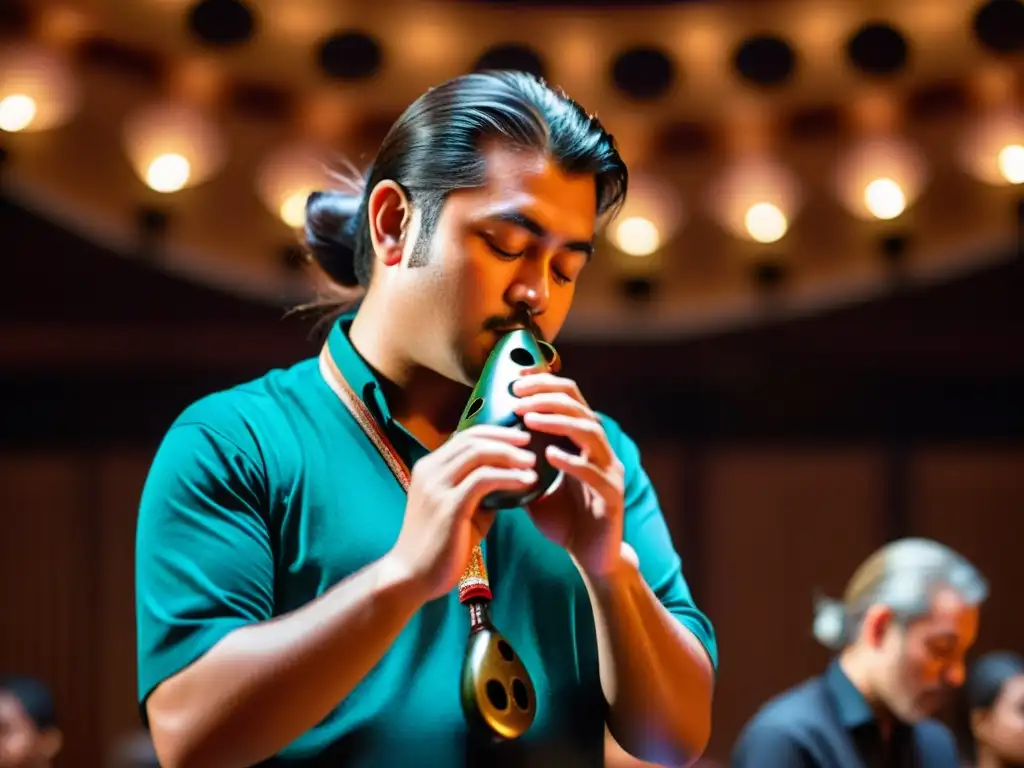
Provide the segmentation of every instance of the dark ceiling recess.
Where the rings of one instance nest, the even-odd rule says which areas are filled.
[[[636,0],[631,3],[627,0],[470,0],[476,4],[496,6],[535,7],[545,8],[556,7],[603,7],[620,8],[624,6],[629,7],[688,5],[704,2],[708,0]]]
[[[478,58],[473,68],[475,71],[494,70],[513,70],[527,72],[541,78],[546,77],[546,68],[542,58],[538,53],[527,45],[516,43],[506,43],[489,48]]]
[[[705,156],[714,151],[716,134],[713,129],[701,123],[685,121],[674,121],[664,125],[656,132],[653,145],[659,156],[680,158]]]
[[[785,118],[786,134],[792,139],[801,142],[836,139],[840,135],[842,128],[842,110],[834,104],[820,105],[798,107]]]
[[[989,0],[980,5],[974,15],[972,25],[975,36],[983,46],[999,53],[1009,53],[1024,49],[1024,4],[1018,0]]]
[[[636,276],[623,279],[620,286],[624,297],[628,300],[634,302],[641,302],[646,301],[652,298],[656,290],[656,284],[651,278],[642,276]]]
[[[281,262],[285,270],[290,271],[298,271],[304,268],[309,261],[306,253],[298,244],[286,244],[279,250]]]
[[[89,69],[108,72],[122,78],[127,77],[147,87],[154,87],[161,82],[166,73],[166,62],[155,52],[139,47],[130,46],[114,40],[102,37],[88,37],[79,42],[75,49],[75,55],[78,62]]]
[[[906,66],[909,55],[909,49],[906,39],[896,28],[884,22],[872,22],[863,26],[849,38],[846,50],[847,58],[854,67],[863,73],[876,76],[884,76],[894,74]]]
[[[294,108],[295,93],[287,88],[274,84],[241,80],[233,82],[228,92],[229,103],[237,113],[251,119],[271,122],[288,120]]]
[[[879,242],[879,250],[884,261],[891,265],[896,265],[904,261],[909,249],[910,243],[910,238],[909,234],[902,232],[895,232],[884,235]]]
[[[786,279],[788,270],[780,258],[770,256],[761,258],[753,263],[751,267],[751,277],[755,287],[762,291],[769,292],[780,288]]]
[[[0,30],[16,33],[23,33],[31,28],[31,15],[24,0],[3,0],[0,4]]]
[[[950,80],[930,83],[914,89],[907,95],[906,110],[907,114],[917,121],[928,121],[964,115],[969,109],[970,101],[964,82]]]
[[[317,52],[317,62],[321,69],[330,77],[340,79],[353,80],[371,77],[379,71],[383,63],[383,52],[377,40],[368,34],[354,30],[334,34],[322,41]]]
[[[239,0],[200,0],[190,10],[187,18],[188,30],[199,40],[209,45],[218,46],[231,46],[249,41],[255,33],[256,22],[252,10],[244,3]]]
[[[746,40],[736,49],[733,59],[734,66],[743,78],[752,83],[762,86],[779,86],[790,79],[796,69],[796,56],[792,48],[784,39],[771,35],[760,35]]]
[[[654,47],[636,47],[623,52],[613,61],[611,73],[614,84],[620,91],[634,99],[641,100],[649,100],[658,98],[666,94],[674,82],[676,74],[673,61],[666,53]]]

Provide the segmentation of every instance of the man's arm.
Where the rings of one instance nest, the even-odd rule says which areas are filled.
[[[416,585],[391,559],[383,559],[348,577],[311,603],[291,613],[274,617],[274,548],[270,528],[271,490],[257,447],[245,442],[243,431],[228,420],[223,432],[195,423],[179,423],[168,432],[153,460],[140,503],[136,549],[136,595],[138,628],[140,700],[163,766],[240,766],[254,764],[274,754],[325,717],[345,697],[383,655],[423,601]]]
[[[147,699],[147,711],[155,746],[164,766],[215,766],[219,768],[251,765],[271,756],[320,721],[351,692],[388,649],[422,603],[412,582],[385,557],[340,583],[313,602],[285,616],[232,631],[192,665],[160,684]]]
[[[782,727],[776,724],[755,721],[743,731],[734,747],[730,760],[730,768],[816,768],[815,763],[794,737]]]
[[[711,708],[714,686],[714,670],[703,645],[665,609],[627,556],[622,558],[621,566],[602,580],[596,581],[584,576],[595,617],[602,685],[610,706],[608,726],[617,741],[633,755],[644,760],[675,766],[691,764],[703,754],[711,734]]]
[[[521,448],[528,436],[517,430],[478,426],[464,432],[420,462],[414,471],[402,529],[392,551],[345,579],[308,604],[285,615],[274,616],[276,504],[256,445],[243,450],[246,429],[235,429],[233,439],[203,425],[191,424],[172,428],[154,460],[140,506],[136,552],[136,595],[138,619],[140,693],[162,765],[226,768],[256,764],[277,753],[327,716],[363,680],[423,604],[450,591],[468,558],[478,501],[491,491],[522,491],[536,480],[519,468],[534,457]]]
[[[597,581],[587,576],[580,567],[595,617],[602,687],[610,706],[608,725],[613,736],[626,751],[643,760],[668,765],[687,765],[697,760],[705,750],[710,736],[717,649],[711,624],[694,605],[687,586],[652,484],[642,467],[637,447],[611,419],[604,419],[610,443],[624,467],[624,547],[619,566]]]

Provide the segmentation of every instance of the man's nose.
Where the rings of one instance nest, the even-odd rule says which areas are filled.
[[[524,305],[534,315],[542,314],[547,308],[550,296],[550,278],[544,270],[531,266],[524,266],[517,275],[515,280],[509,288],[507,295],[508,302],[514,306]]]

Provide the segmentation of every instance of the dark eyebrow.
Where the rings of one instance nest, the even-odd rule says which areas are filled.
[[[507,212],[488,217],[494,221],[509,223],[526,230],[538,238],[544,238],[548,236],[548,231],[536,220],[520,212]],[[566,249],[584,254],[588,259],[592,256],[594,249],[593,243],[586,241],[571,241],[562,246]]]

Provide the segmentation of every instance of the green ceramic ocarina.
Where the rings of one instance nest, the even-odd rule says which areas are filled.
[[[464,714],[470,727],[488,733],[496,740],[513,740],[527,732],[536,715],[536,696],[532,682],[522,662],[511,646],[489,622],[486,603],[470,603],[472,626],[461,675],[461,700]]]
[[[511,391],[512,384],[526,374],[549,371],[556,372],[559,364],[557,353],[552,345],[539,341],[529,330],[519,329],[503,335],[492,351],[462,415],[456,431],[461,431],[475,425],[483,424],[526,429],[521,417],[513,410],[518,399]],[[495,492],[485,497],[481,506],[486,509],[504,509],[524,506],[537,499],[550,489],[558,478],[560,471],[550,465],[544,452],[550,444],[574,453],[579,451],[572,442],[564,438],[534,432],[528,448],[538,456],[535,468],[539,478],[534,487],[523,493]]]

